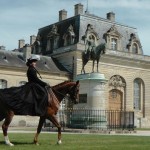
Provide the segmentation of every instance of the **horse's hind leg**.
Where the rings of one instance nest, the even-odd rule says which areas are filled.
[[[58,122],[58,120],[57,120],[55,115],[50,116],[48,119],[50,119],[50,120],[58,129],[58,140],[57,144],[61,144],[62,143],[61,140],[61,126]]]
[[[12,111],[8,111],[6,115],[5,120],[2,126],[3,133],[6,145],[13,146],[14,146],[9,140],[7,133],[7,132],[9,125],[11,122],[14,115],[14,112]]]

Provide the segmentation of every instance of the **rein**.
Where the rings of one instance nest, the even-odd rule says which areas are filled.
[[[55,90],[53,87],[51,90],[63,96],[64,97],[68,97],[68,98],[70,97],[66,95],[68,94],[62,94],[64,93],[57,91],[59,90]],[[48,93],[50,94],[49,90]],[[56,95],[55,94],[55,96],[56,96]]]
[[[65,94],[64,94],[58,91],[59,90],[52,89],[53,91],[65,97],[67,95]]]

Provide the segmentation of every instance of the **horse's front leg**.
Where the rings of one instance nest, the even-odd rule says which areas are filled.
[[[84,64],[83,66],[82,64],[81,75],[83,71],[84,75],[85,73]]]
[[[45,120],[45,116],[41,116],[43,117],[40,117],[39,124],[38,123],[37,133],[35,135],[34,140],[34,144],[39,145],[38,141],[38,137],[41,131],[43,124]]]
[[[98,70],[99,64],[99,60],[97,60],[97,73],[99,72],[99,68]]]
[[[7,135],[8,128],[11,122],[14,115],[14,112],[12,111],[8,111],[6,115],[5,121],[4,122],[2,126],[3,133],[5,141],[5,144],[10,146],[14,146],[15,145],[11,143],[9,139],[8,134]]]
[[[49,117],[50,121],[58,128],[58,140],[57,144],[61,144],[62,143],[61,138],[61,126],[58,122],[58,120],[57,120],[55,115],[53,115]]]
[[[95,60],[93,60],[92,72],[94,73],[94,68]]]

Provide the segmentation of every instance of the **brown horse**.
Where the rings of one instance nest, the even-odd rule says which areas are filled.
[[[61,126],[57,120],[56,115],[58,111],[59,106],[62,100],[65,96],[69,96],[69,99],[71,99],[73,103],[77,103],[78,102],[79,94],[79,81],[75,82],[72,82],[66,81],[62,83],[61,83],[50,88],[47,88],[48,94],[48,106],[44,109],[46,109],[46,113],[44,116],[40,116],[39,125],[38,123],[37,133],[35,134],[34,141],[35,144],[38,145],[38,137],[41,131],[43,124],[45,121],[45,119],[49,119],[58,129],[58,144],[61,144]],[[14,114],[13,108],[12,110],[11,110],[5,107],[1,101],[0,99],[0,104],[2,107],[5,115],[3,116],[4,122],[2,126],[3,134],[5,139],[5,143],[10,146],[14,146],[13,145],[9,140],[7,132],[9,125],[11,122],[14,115],[16,115],[18,114]]]

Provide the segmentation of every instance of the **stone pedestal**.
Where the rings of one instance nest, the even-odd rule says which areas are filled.
[[[75,128],[96,128],[100,129],[101,128],[103,129],[107,127],[107,117],[105,112],[106,108],[105,103],[105,85],[107,81],[105,78],[104,74],[96,73],[90,73],[86,74],[83,74],[77,75],[76,80],[79,80],[80,82],[80,87],[79,91],[80,97],[79,104],[75,105],[74,106],[74,110],[73,110],[70,122],[71,122],[71,126]]]
[[[87,96],[87,100],[86,100],[87,102],[86,103],[82,103],[82,102],[75,106],[76,107],[81,108],[79,107],[83,108],[96,109],[104,110],[106,109],[105,104],[105,85],[107,81],[105,78],[104,74],[96,73],[89,73],[87,74],[81,74],[77,76],[76,80],[79,80],[80,82],[80,88],[79,93],[82,94],[86,94]]]

